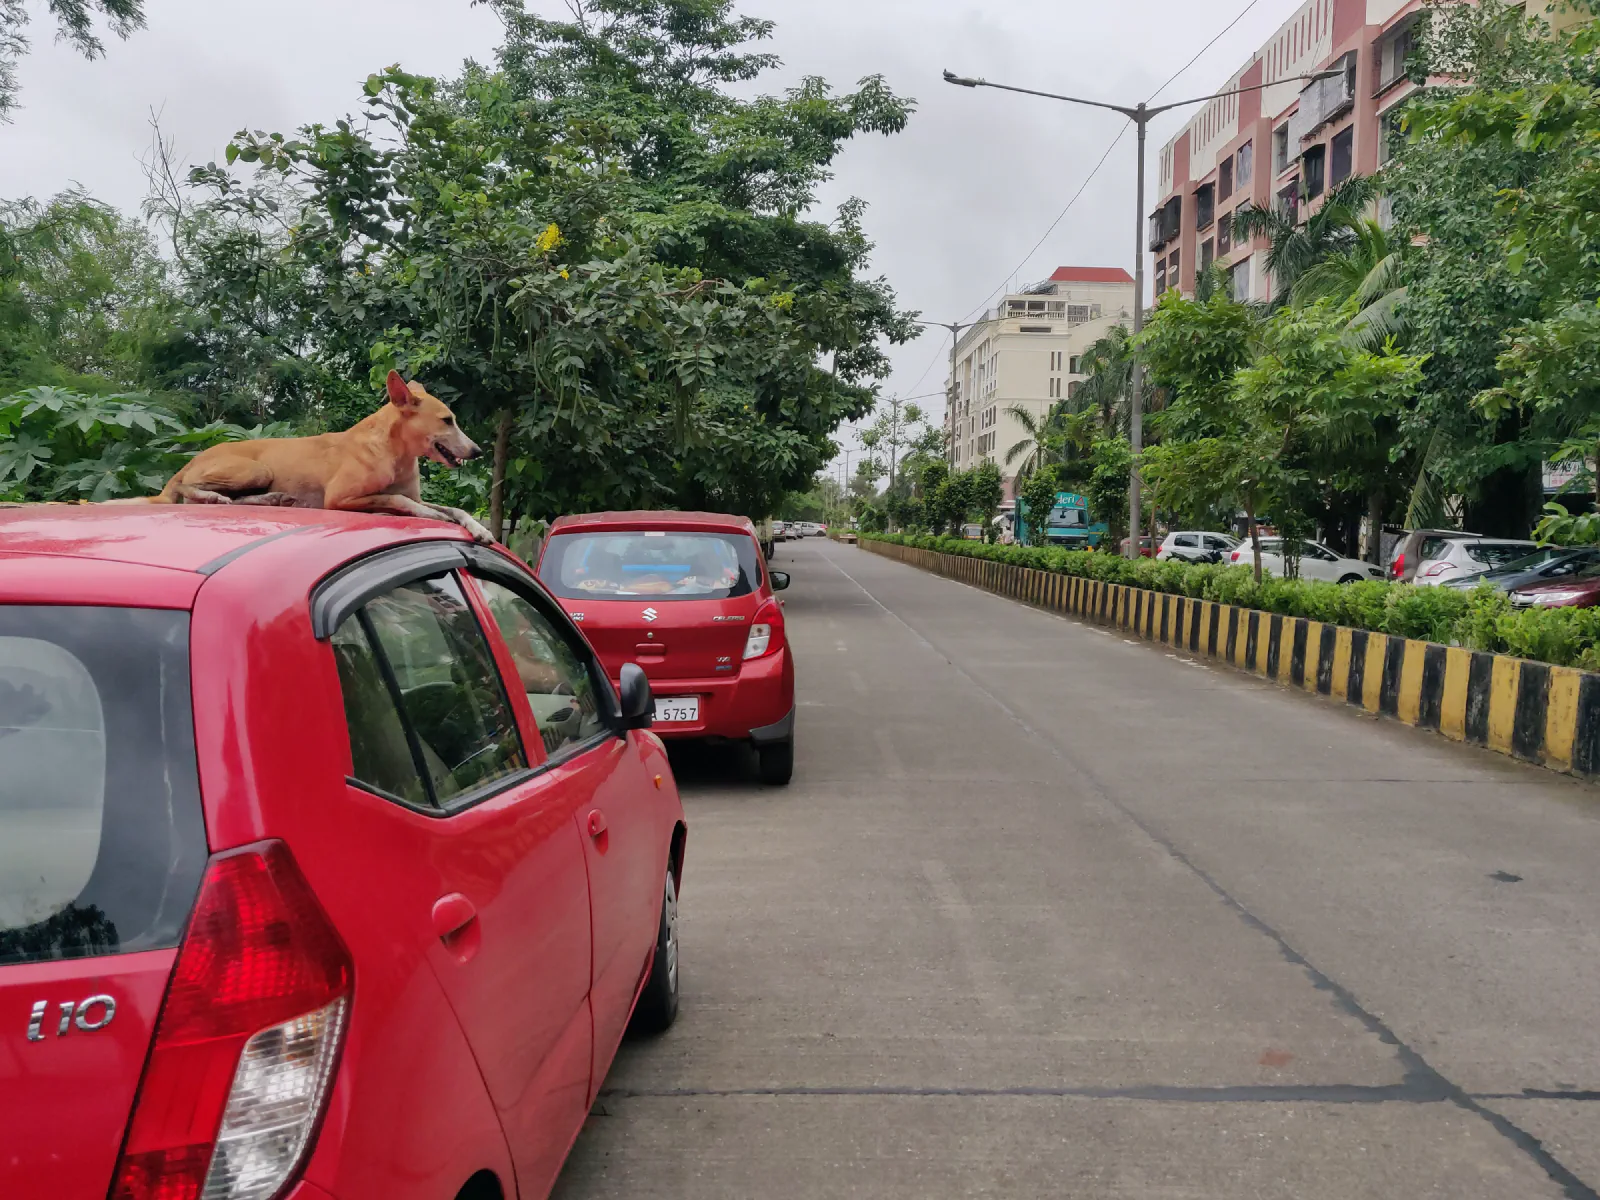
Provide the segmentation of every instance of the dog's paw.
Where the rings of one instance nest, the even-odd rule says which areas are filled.
[[[495,538],[487,528],[472,518],[468,517],[462,522],[463,526],[479,545],[495,545]]]

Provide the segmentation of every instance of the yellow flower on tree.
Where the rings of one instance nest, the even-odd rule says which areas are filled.
[[[536,241],[536,249],[542,254],[548,254],[563,243],[561,232],[556,224],[550,223]]]

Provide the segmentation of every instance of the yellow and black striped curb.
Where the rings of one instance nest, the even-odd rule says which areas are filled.
[[[1475,651],[980,559],[865,539],[863,549],[1038,607],[1114,626],[1194,654],[1216,659],[1284,685],[1341,700],[1367,711],[1564,772],[1587,776],[1600,775],[1600,674]]]

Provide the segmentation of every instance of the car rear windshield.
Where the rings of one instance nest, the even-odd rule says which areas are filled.
[[[540,567],[540,578],[555,594],[567,598],[718,599],[748,595],[759,587],[761,578],[757,546],[748,535],[705,532],[619,531],[560,534],[549,539]]]
[[[1500,567],[1527,556],[1528,548],[1526,544],[1512,543],[1481,543],[1466,543],[1466,553],[1474,562],[1492,567]]]
[[[190,698],[187,613],[103,607],[0,606],[0,965],[134,952],[177,945],[203,870],[207,852],[197,779]]]

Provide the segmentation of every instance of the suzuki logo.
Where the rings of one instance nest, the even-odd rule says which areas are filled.
[[[104,1028],[115,1017],[116,1003],[112,996],[100,994],[77,1003],[69,1001],[59,1003],[60,1018],[55,1037],[66,1037],[71,1026],[75,1024],[80,1031],[91,1032]],[[33,1004],[27,1029],[27,1040],[37,1042],[45,1040],[44,1019],[50,1006],[48,1001],[39,1001]],[[93,1009],[100,1010],[91,1015]]]
[[[658,619],[659,613],[654,607],[647,607],[641,614],[642,618],[648,622],[653,622]]]
[[[731,656],[719,656],[716,660],[718,664],[726,664],[731,662]]]

